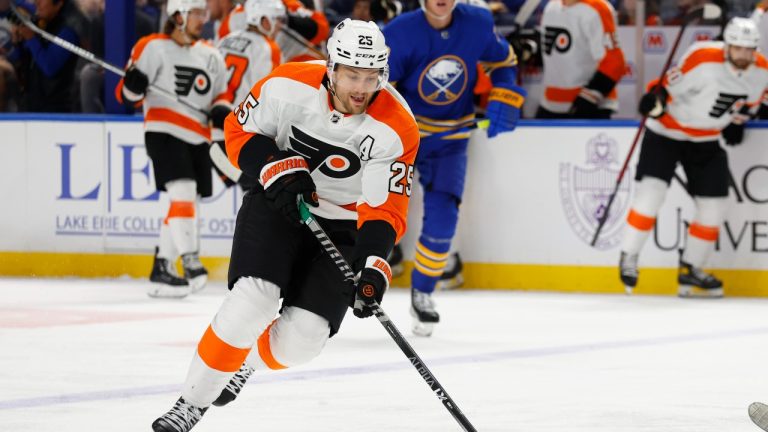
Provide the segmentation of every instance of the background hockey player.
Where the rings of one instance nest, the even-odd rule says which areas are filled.
[[[489,138],[515,129],[525,95],[524,90],[516,85],[516,57],[509,44],[494,32],[492,16],[487,10],[449,0],[423,0],[421,9],[400,15],[390,22],[384,30],[390,49],[390,79],[402,93],[416,116],[422,136],[417,164],[424,193],[424,211],[423,228],[416,247],[415,267],[412,273],[412,303],[411,312],[414,317],[414,333],[429,336],[439,319],[432,297],[435,286],[445,267],[458,219],[458,210],[464,188],[469,132],[466,128],[474,122],[473,88],[477,79],[477,62],[481,63],[489,73],[493,84],[486,113],[491,122],[487,132]],[[439,138],[429,139],[431,134],[457,129],[457,133]]]
[[[199,243],[197,221],[197,203],[200,196],[206,197],[212,194],[211,164],[208,144],[210,140],[209,116],[213,124],[221,127],[224,118],[231,110],[231,105],[223,99],[226,88],[226,67],[219,52],[207,43],[198,40],[207,15],[205,0],[170,0],[167,4],[168,21],[164,33],[151,35],[139,40],[132,51],[124,77],[117,85],[116,97],[125,103],[138,105],[143,103],[146,148],[153,165],[156,189],[167,193],[170,201],[160,232],[160,243],[156,252],[150,279],[153,283],[147,293],[154,297],[181,297],[203,288],[207,280],[207,272],[199,260]],[[169,91],[174,88],[177,96],[192,105],[210,111],[210,116],[172,99],[148,89],[150,83]],[[179,254],[183,260],[184,278],[177,276],[174,266]]]
[[[231,291],[198,344],[181,396],[173,408],[153,423],[154,432],[186,432],[194,426],[211,403],[224,404],[235,396],[222,391],[231,378],[237,392],[252,369],[281,369],[303,364],[319,354],[329,337],[338,331],[345,313],[355,299],[355,316],[366,317],[373,313],[365,305],[374,299],[380,302],[389,283],[390,271],[384,258],[405,231],[413,165],[418,147],[418,126],[404,101],[388,83],[388,50],[383,36],[374,23],[346,19],[336,27],[329,44],[329,62],[285,63],[256,84],[234,113],[227,117],[225,129],[229,158],[247,174],[259,179],[260,185],[246,194],[238,214],[228,278]],[[301,226],[296,201],[300,197],[309,204],[314,215],[359,276],[356,286],[347,285],[339,270],[307,227]],[[274,320],[282,297],[281,315]]]
[[[230,33],[219,42],[217,47],[222,54],[229,72],[229,80],[224,100],[233,104],[238,103],[245,99],[253,85],[282,63],[281,51],[274,38],[286,21],[286,10],[281,0],[247,0],[243,7],[245,12],[247,28]],[[223,132],[219,129],[213,129],[214,142],[224,151],[224,143]],[[245,190],[250,188],[256,180],[247,176],[241,175],[238,180]],[[217,168],[220,176],[228,186],[234,185],[233,181]]]
[[[760,35],[753,20],[734,17],[724,29],[724,42],[697,42],[685,53],[678,66],[668,72],[658,88],[651,82],[651,91],[640,99],[639,111],[648,117],[636,174],[637,184],[621,249],[620,274],[623,283],[630,289],[636,285],[638,277],[637,262],[639,253],[654,226],[656,217],[678,162],[682,165],[687,177],[688,189],[696,204],[696,213],[689,227],[686,245],[679,262],[678,295],[682,297],[721,297],[723,293],[721,281],[701,269],[714,247],[725,212],[729,181],[728,155],[720,145],[720,139],[730,146],[742,143],[745,123],[757,108],[768,85],[768,61],[756,51]]]
[[[616,14],[611,4],[604,0],[550,0],[543,11],[540,31],[542,36],[543,80],[544,91],[536,116],[540,118],[567,118],[608,119],[618,108],[616,85],[626,70],[625,60],[616,35]]]

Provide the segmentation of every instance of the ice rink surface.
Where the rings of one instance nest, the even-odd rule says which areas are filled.
[[[443,320],[430,339],[411,337],[407,290],[393,288],[382,305],[478,431],[564,432],[676,431],[717,432],[759,431],[747,417],[747,406],[754,400],[768,401],[768,300],[760,299],[685,300],[669,297],[475,291],[437,292],[436,298]],[[0,279],[0,432],[49,431],[150,431],[150,423],[176,400],[195,346],[226,293],[222,284],[214,284],[201,293],[179,301],[149,299],[145,294],[145,282],[132,280]],[[339,334],[330,340],[322,355],[307,365],[283,371],[255,375],[235,402],[224,408],[211,408],[194,431],[356,431],[460,431],[459,427],[375,319],[359,320],[349,313]]]

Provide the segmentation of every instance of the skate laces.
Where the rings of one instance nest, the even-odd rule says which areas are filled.
[[[205,409],[198,408],[188,403],[180,398],[167,414],[162,417],[167,421],[176,429],[180,432],[185,432],[190,430],[201,418],[205,411]]]
[[[716,278],[712,275],[707,273],[701,269],[700,268],[691,266],[690,268],[690,272],[695,278],[700,280],[704,282],[712,282],[716,281]]]
[[[182,255],[182,261],[184,268],[192,270],[199,270],[203,268],[203,266],[199,258],[198,254],[193,252],[194,253],[190,253]]]
[[[414,308],[421,311],[426,311],[431,312],[435,310],[435,303],[430,293],[425,293],[415,290],[412,299]]]
[[[621,273],[628,276],[638,276],[638,262],[639,254],[629,254],[623,253],[621,260]]]
[[[254,369],[244,364],[237,373],[235,373],[230,381],[226,385],[225,389],[233,393],[234,394],[238,394],[254,371]]]

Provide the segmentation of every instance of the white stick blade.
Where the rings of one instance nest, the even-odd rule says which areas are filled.
[[[758,426],[765,431],[768,431],[768,406],[762,403],[758,402],[753,402],[748,409],[749,415],[752,421]]]

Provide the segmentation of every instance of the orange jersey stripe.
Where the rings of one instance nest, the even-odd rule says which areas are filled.
[[[186,116],[180,114],[170,109],[164,108],[150,108],[145,115],[145,122],[152,121],[166,122],[191,131],[204,137],[210,140],[210,128],[199,123],[198,121]]]
[[[718,237],[719,231],[719,227],[707,226],[699,224],[695,222],[690,225],[689,230],[689,234],[694,237],[698,238],[705,241],[716,241]]]
[[[276,68],[269,74],[256,83],[252,88],[250,93],[254,98],[258,100],[262,87],[267,80],[276,77],[282,77],[292,79],[298,81],[315,88],[319,88],[325,73],[325,65],[306,63],[286,63]],[[238,159],[242,148],[254,134],[244,130],[237,120],[235,113],[231,113],[226,117],[224,127],[225,139],[227,154],[231,163],[239,169]],[[244,108],[242,104],[235,112],[240,112]]]
[[[580,93],[581,88],[569,88],[547,87],[545,90],[545,99],[555,102],[572,103]]]
[[[213,369],[224,372],[234,372],[238,371],[250,351],[250,348],[237,348],[226,343],[217,336],[210,325],[209,325],[198,346],[198,354],[204,362],[207,365]]]
[[[330,28],[329,23],[325,15],[320,11],[314,11],[311,17],[315,22],[318,26],[318,30],[316,34],[309,42],[315,45],[318,45],[328,39],[329,33]]]
[[[277,44],[275,40],[266,37],[266,39],[271,49],[271,56],[272,64],[271,71],[278,67],[281,63],[281,56],[282,54],[278,44]]]
[[[641,231],[647,231],[652,229],[655,223],[656,218],[654,217],[647,216],[637,212],[633,209],[631,209],[628,215],[627,221],[629,225]]]
[[[681,131],[692,137],[703,137],[710,136],[714,137],[720,134],[720,130],[706,129],[699,129],[686,127],[681,124],[668,112],[657,119],[662,125],[668,129],[673,129]]]
[[[615,48],[607,49],[605,55],[598,66],[598,70],[615,81],[618,82],[625,72],[626,64],[622,50],[618,47],[614,41]],[[603,0],[581,0],[581,2],[590,6],[599,14],[603,28],[603,33],[615,39],[616,25],[612,12],[607,3]]]
[[[698,66],[704,63],[712,62],[717,63],[725,63],[725,53],[723,49],[715,48],[703,48],[695,51],[688,56],[680,68],[681,73],[686,73]]]
[[[257,345],[258,352],[262,360],[270,369],[275,370],[286,369],[288,366],[283,365],[276,360],[271,352],[270,341],[270,331],[275,322],[274,320],[258,338]]]

